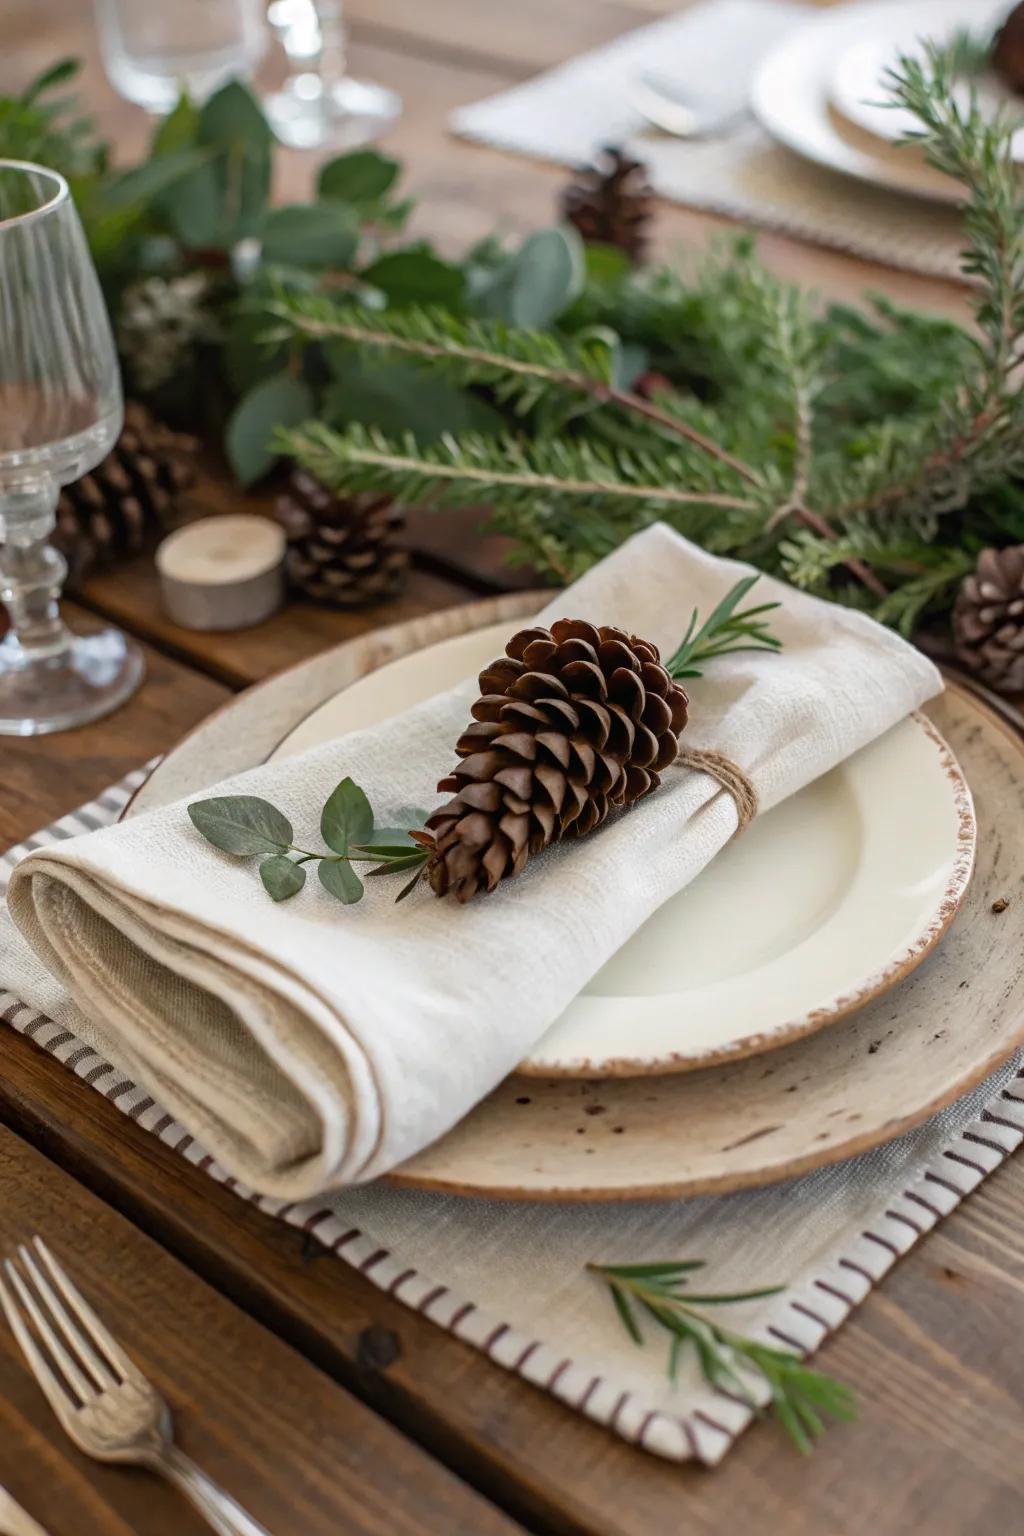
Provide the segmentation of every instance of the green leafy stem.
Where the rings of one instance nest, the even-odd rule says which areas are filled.
[[[419,809],[406,814],[396,824],[377,828],[368,795],[348,776],[333,789],[321,812],[320,831],[329,853],[305,849],[295,844],[293,827],[285,814],[264,798],[251,795],[218,796],[191,803],[186,809],[194,826],[213,846],[239,857],[260,857],[259,874],[265,889],[275,902],[291,898],[304,888],[307,864],[316,862],[321,885],[345,905],[360,901],[365,889],[355,864],[374,863],[366,877],[412,871],[412,876],[395,899],[399,902],[413,890],[423,873],[433,845],[423,826],[429,813]],[[666,666],[674,680],[699,676],[709,660],[742,651],[778,651],[783,643],[768,630],[765,615],[781,605],[774,601],[737,612],[740,603],[760,577],[756,572],[738,581],[701,625],[695,608],[687,632]]]
[[[414,838],[428,812],[417,810],[400,815],[395,825],[378,827],[367,794],[348,776],[337,785],[323,806],[320,823],[321,834],[330,852],[313,851],[295,845],[292,824],[280,810],[262,797],[247,795],[218,796],[192,803],[186,808],[193,825],[213,846],[240,857],[260,857],[259,875],[267,892],[276,903],[296,895],[305,885],[307,865],[316,861],[321,886],[347,906],[361,900],[365,887],[355,864],[373,864],[366,877],[414,871],[412,877],[399,893],[396,902],[408,895],[421,876],[430,851]]]
[[[751,1372],[769,1386],[770,1404],[787,1434],[801,1452],[808,1453],[825,1428],[824,1415],[838,1421],[850,1421],[857,1415],[853,1391],[834,1378],[806,1367],[798,1356],[734,1332],[706,1315],[703,1309],[769,1297],[784,1289],[778,1285],[734,1293],[701,1293],[685,1290],[693,1273],[704,1267],[703,1261],[690,1260],[621,1265],[587,1264],[587,1269],[606,1283],[620,1321],[632,1340],[641,1347],[645,1341],[638,1315],[647,1317],[670,1336],[668,1373],[674,1383],[683,1349],[692,1345],[704,1380],[758,1410],[762,1407],[751,1391]]]

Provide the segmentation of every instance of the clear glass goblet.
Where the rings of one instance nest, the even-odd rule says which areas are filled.
[[[354,79],[348,72],[347,34],[343,13],[343,0],[271,0],[266,16],[280,39],[292,70],[282,89],[266,98],[264,106],[277,138],[289,147],[304,149],[327,147],[348,150],[380,136],[400,115],[402,103],[397,93],[375,82]]]
[[[108,78],[121,96],[157,114],[172,110],[184,89],[196,101],[203,101],[232,76],[249,78],[263,56],[269,40],[265,23],[265,0],[94,0],[102,56]]]
[[[114,628],[83,637],[72,635],[60,620],[58,598],[67,568],[63,557],[48,543],[61,486],[81,477],[107,454],[120,433],[123,411],[116,353],[98,280],[66,182],[56,172],[26,163],[0,160],[0,600],[6,607],[11,625],[0,644],[0,734],[28,736],[79,725],[105,714],[133,693],[142,678],[143,663],[139,648]]]

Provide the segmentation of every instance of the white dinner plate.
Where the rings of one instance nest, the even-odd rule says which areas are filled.
[[[751,107],[764,128],[779,142],[803,158],[886,190],[958,206],[965,196],[959,183],[930,167],[918,150],[889,143],[848,120],[833,104],[830,93],[838,62],[849,50],[877,33],[891,7],[888,0],[864,0],[812,18],[787,35],[762,59],[751,87]]]
[[[877,25],[839,52],[835,60],[830,83],[830,100],[851,123],[883,140],[895,142],[919,126],[911,113],[884,105],[884,77],[901,53],[916,56],[922,52],[922,38],[947,41],[958,28],[969,28],[980,37],[990,36],[1007,10],[1006,0],[991,5],[984,0],[903,0],[877,13]],[[1024,101],[1000,81],[991,71],[974,81],[962,80],[956,88],[956,99],[966,108],[973,85],[985,116],[994,116],[1000,108],[1024,117]],[[1014,158],[1024,161],[1024,130],[1014,136]]]
[[[964,894],[973,860],[975,832],[970,795],[954,759],[933,725],[920,715],[908,719],[829,774],[758,820],[685,890],[665,904],[598,973],[521,1065],[521,1072],[546,1076],[597,1077],[683,1071],[766,1050],[822,1027],[868,1001],[912,970],[942,935]],[[282,740],[271,756],[287,757],[397,714],[479,669],[501,652],[515,625],[506,620],[395,659],[346,687],[317,708]]]

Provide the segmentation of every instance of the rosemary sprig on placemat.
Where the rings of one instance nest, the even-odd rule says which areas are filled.
[[[704,1315],[703,1308],[759,1299],[779,1293],[784,1287],[773,1286],[732,1293],[700,1293],[684,1290],[692,1273],[705,1267],[702,1260],[689,1260],[620,1265],[587,1264],[587,1269],[605,1282],[623,1327],[638,1346],[646,1343],[637,1314],[646,1315],[670,1336],[668,1367],[670,1379],[675,1382],[683,1347],[692,1345],[705,1380],[759,1409],[749,1385],[750,1372],[758,1374],[770,1387],[771,1404],[781,1424],[799,1450],[808,1453],[825,1428],[823,1415],[846,1422],[856,1417],[854,1394],[842,1382],[806,1367],[795,1354],[769,1346],[738,1333]]]

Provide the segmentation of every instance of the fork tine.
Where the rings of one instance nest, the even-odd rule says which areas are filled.
[[[8,1259],[3,1262],[7,1276],[17,1296],[35,1327],[36,1333],[48,1350],[50,1357],[81,1402],[88,1401],[96,1395],[96,1389],[84,1373],[78,1361],[71,1355],[12,1261]]]
[[[33,1245],[45,1264],[52,1278],[71,1310],[85,1329],[96,1348],[108,1361],[124,1380],[145,1381],[143,1374],[114,1337],[79,1291],[38,1234],[33,1239]]]
[[[89,1335],[78,1326],[54,1291],[29,1248],[22,1244],[18,1250],[19,1256],[39,1295],[48,1308],[51,1320],[55,1323],[68,1346],[85,1372],[92,1377],[96,1387],[101,1390],[117,1384],[117,1377],[92,1346]]]
[[[63,1421],[75,1405],[66,1389],[61,1383],[35,1341],[13,1297],[0,1278],[0,1304],[15,1337],[40,1387],[57,1416]]]

